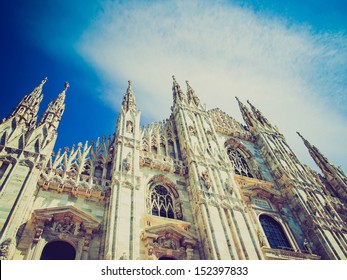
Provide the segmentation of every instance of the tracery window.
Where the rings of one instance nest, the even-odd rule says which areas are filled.
[[[236,150],[230,147],[228,148],[227,149],[227,153],[232,164],[234,168],[234,172],[239,175],[246,176],[252,178],[254,177],[249,167],[245,158],[241,153],[239,150]]]
[[[261,224],[267,239],[271,248],[275,249],[279,249],[290,250],[292,247],[281,225],[275,220],[269,216],[265,215],[261,215],[259,218]]]
[[[175,214],[175,198],[173,194],[169,188],[162,185],[156,185],[150,189],[148,203],[149,201],[149,209],[151,214],[157,216],[174,219],[180,219],[179,215],[177,215],[178,211],[177,210]]]

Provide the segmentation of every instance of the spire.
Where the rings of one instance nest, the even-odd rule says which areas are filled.
[[[37,118],[37,114],[39,110],[39,107],[43,97],[42,90],[43,86],[46,82],[49,79],[45,78],[44,78],[38,86],[34,88],[34,90],[29,94],[24,96],[24,97],[21,101],[16,107],[10,116],[11,117],[15,117],[17,118],[19,123],[25,123],[27,127],[29,129],[33,127],[36,123]]]
[[[48,124],[49,127],[53,126],[56,130],[59,124],[63,113],[65,109],[65,104],[66,92],[69,87],[69,83],[65,82],[64,88],[62,92],[58,95],[56,99],[49,103],[49,104],[40,121],[39,125],[43,124],[44,123]]]
[[[247,100],[247,102],[250,106],[253,113],[255,117],[258,121],[258,122],[264,126],[265,125],[269,126],[270,128],[272,127],[270,123],[269,122],[257,108],[250,103],[251,102]]]
[[[174,75],[172,76],[173,80],[173,87],[172,85],[173,96],[174,104],[176,104],[178,102],[183,102],[184,100],[184,94],[181,89],[179,84],[177,82]]]
[[[200,101],[198,97],[195,93],[195,92],[191,87],[188,81],[186,81],[187,87],[187,96],[188,104],[194,103],[197,107],[198,106],[200,105]]]
[[[122,109],[126,112],[129,111],[136,112],[136,102],[135,97],[133,93],[131,81],[128,81],[128,87],[126,92],[123,97],[122,105]]]
[[[336,192],[339,197],[347,201],[347,178],[341,169],[336,167],[332,164],[329,161],[318,149],[307,140],[298,132],[297,133],[303,141],[309,152],[311,156],[315,162],[322,171],[324,173],[325,177]]]
[[[305,145],[309,150],[312,146],[299,132],[296,132],[298,135],[303,141]]]
[[[239,97],[235,97],[238,102],[241,113],[244,120],[247,125],[250,129],[256,126],[256,122],[257,123],[252,114],[249,110],[238,98]]]
[[[325,172],[329,170],[332,165],[331,165],[326,157],[313,145],[307,140],[298,132],[297,131],[298,136],[302,139],[310,154],[313,159],[323,172]]]

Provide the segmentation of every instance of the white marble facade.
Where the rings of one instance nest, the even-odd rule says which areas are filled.
[[[283,135],[250,102],[247,106],[237,99],[245,124],[241,124],[219,109],[207,110],[189,83],[185,93],[173,76],[173,101],[172,112],[168,119],[141,127],[131,82],[125,92],[114,135],[61,150],[55,147],[58,126],[65,108],[64,102],[68,83],[55,101],[51,102],[39,121],[37,115],[46,79],[21,101],[10,115],[0,122],[0,259],[44,259],[51,254],[68,259],[132,259],[178,259],[182,260],[213,259],[347,259],[347,179],[343,172],[328,161],[317,149],[301,136],[311,155],[321,169],[320,175],[300,162],[288,145]]]

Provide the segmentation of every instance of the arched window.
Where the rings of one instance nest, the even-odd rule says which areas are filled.
[[[168,187],[166,187],[162,185],[155,185],[154,187],[150,188],[149,197],[149,209],[151,214],[157,216],[174,219],[179,219],[176,214],[174,210],[175,204],[174,205],[175,199],[175,198],[173,194]]]
[[[236,150],[230,147],[227,148],[227,153],[232,164],[233,165],[235,174],[245,176],[252,178],[254,177],[244,157],[239,150]]]
[[[261,224],[264,232],[269,243],[271,248],[276,249],[280,249],[289,250],[292,248],[286,235],[281,225],[275,220],[269,216],[265,215],[261,215],[259,218]]]

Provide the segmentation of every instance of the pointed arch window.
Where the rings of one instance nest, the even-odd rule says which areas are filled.
[[[275,220],[269,216],[265,215],[261,215],[259,218],[261,225],[271,248],[276,249],[292,250],[292,247],[281,225]]]
[[[153,215],[162,217],[167,218],[175,219],[179,219],[181,218],[180,211],[175,211],[175,198],[173,194],[169,188],[165,186],[161,185],[156,185],[150,189],[148,201],[149,203],[149,212]]]
[[[245,158],[239,150],[236,150],[231,147],[228,147],[227,149],[227,153],[230,160],[234,168],[234,172],[238,175],[246,176],[252,178],[254,177]]]

